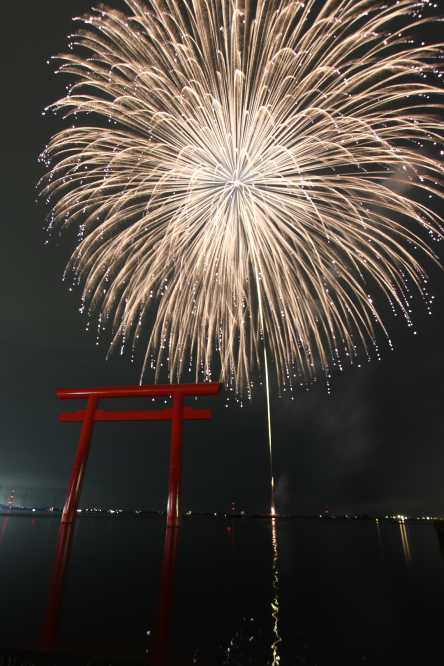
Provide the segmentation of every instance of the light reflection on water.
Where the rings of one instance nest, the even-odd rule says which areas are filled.
[[[401,536],[402,547],[405,560],[407,563],[411,563],[412,557],[407,527],[404,520],[400,520],[399,525],[400,532]]]
[[[379,552],[382,559],[384,558],[384,547],[382,539],[380,518],[376,518],[375,520],[377,533]]]
[[[4,516],[1,522],[0,531],[0,545],[1,545],[4,538],[5,533],[8,525],[9,518],[8,516]]]
[[[228,522],[197,520],[185,521],[180,529],[165,529],[158,520],[80,519],[74,529],[59,529],[56,549],[57,520],[4,517],[0,520],[0,578],[9,594],[0,596],[2,647],[44,646],[45,650],[115,655],[128,654],[154,666],[193,664],[197,666],[292,666],[296,664],[331,666],[340,655],[343,664],[428,664],[423,651],[441,645],[440,617],[444,611],[444,572],[440,549],[444,536],[432,527],[405,523],[368,522],[314,521],[286,521],[273,516],[269,521],[237,520]],[[109,601],[94,605],[94,584],[103,592],[126,581],[126,590],[117,592],[112,609]],[[118,625],[120,645],[116,648],[115,636],[91,633],[97,613],[106,616],[112,633]],[[107,566],[113,575],[106,581]],[[139,572],[132,571],[139,562]]]
[[[277,529],[277,522],[276,517],[271,518],[272,534],[272,551],[273,555],[272,564],[272,580],[273,598],[271,603],[272,617],[272,623],[273,641],[271,645],[272,661],[272,666],[280,666],[279,644],[283,641],[279,633],[279,549]]]

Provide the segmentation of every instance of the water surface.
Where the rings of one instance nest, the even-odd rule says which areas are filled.
[[[303,519],[283,520],[186,518],[179,530],[171,531],[166,544],[163,518],[109,518],[81,516],[71,535],[71,552],[58,587],[54,587],[54,567],[58,534],[57,518],[0,517],[0,648],[41,648],[45,628],[48,642],[48,608],[52,618],[50,641],[43,647],[74,654],[146,659],[148,663],[235,665],[275,666],[350,664],[425,664],[442,662],[442,619],[444,611],[444,561],[438,533],[432,524]]]

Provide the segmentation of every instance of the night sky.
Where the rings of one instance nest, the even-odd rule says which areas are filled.
[[[50,56],[66,49],[66,35],[72,30],[71,17],[89,10],[90,0],[43,0],[2,6],[1,111],[2,149],[2,233],[0,269],[2,273],[1,387],[0,503],[13,487],[19,500],[26,504],[62,504],[80,426],[58,424],[62,404],[54,397],[56,388],[136,384],[141,363],[130,366],[129,357],[106,359],[106,345],[96,346],[94,331],[87,333],[79,311],[80,292],[69,292],[61,277],[72,246],[65,238],[44,246],[45,207],[36,203],[35,184],[43,172],[36,159],[50,136],[62,125],[62,121],[40,114],[46,105],[62,95],[65,82],[45,63]],[[274,450],[278,511],[317,512],[328,508],[332,512],[430,512],[444,515],[444,482],[443,351],[444,276],[440,269],[428,264],[436,302],[431,318],[419,297],[414,300],[416,336],[400,319],[387,319],[395,351],[383,346],[383,359],[335,374],[331,398],[322,382],[308,392],[296,392],[294,401],[274,396],[272,403]],[[225,397],[198,403],[214,407],[214,421],[185,425],[184,507],[199,510],[227,510],[234,500],[239,510],[264,511],[269,503],[269,473],[264,392],[257,395],[251,406],[224,408]],[[97,426],[82,497],[83,505],[166,507],[169,424],[104,424]]]

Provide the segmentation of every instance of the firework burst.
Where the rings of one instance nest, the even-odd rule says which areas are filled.
[[[434,19],[425,17],[429,2],[357,0],[314,1],[268,0],[126,0],[127,14],[103,7],[78,20],[83,26],[70,39],[70,53],[62,55],[59,71],[73,78],[66,95],[49,108],[75,119],[75,124],[53,136],[42,156],[49,169],[40,189],[51,205],[49,229],[75,227],[80,239],[67,267],[83,286],[82,307],[99,315],[99,326],[111,326],[113,346],[135,345],[140,337],[146,344],[144,367],[167,368],[171,381],[181,378],[193,359],[196,379],[210,378],[212,371],[239,392],[249,392],[267,348],[280,386],[311,376],[376,345],[375,329],[385,327],[372,293],[382,292],[394,309],[410,320],[409,285],[414,284],[427,301],[426,276],[417,256],[431,253],[428,236],[437,239],[443,234],[436,206],[443,195],[440,46],[418,41],[417,34]]]

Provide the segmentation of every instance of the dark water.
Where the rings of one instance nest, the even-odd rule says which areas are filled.
[[[165,526],[162,519],[81,517],[74,530],[70,557],[59,586],[52,584],[59,524],[55,518],[0,517],[0,646],[4,648],[41,648],[44,627],[45,648],[85,655],[151,659],[153,663],[232,665],[286,665],[444,664],[443,630],[444,598],[444,562],[438,534],[432,524],[405,524],[369,521],[297,520],[291,521],[186,519],[164,547]],[[48,617],[48,599],[53,612]]]

